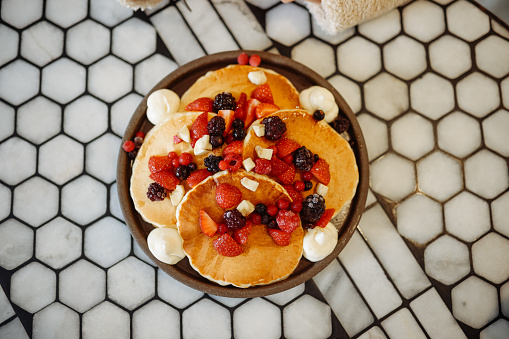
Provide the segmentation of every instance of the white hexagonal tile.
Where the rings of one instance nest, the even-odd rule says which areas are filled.
[[[500,105],[500,98],[498,86],[496,82],[481,73],[475,72],[462,79],[456,86],[458,104],[460,108],[476,117],[481,118],[490,113]]]
[[[32,326],[33,326],[32,333],[34,339],[51,338],[61,338],[78,339],[80,336],[80,322],[79,315],[72,310],[58,302],[54,302],[34,315]]]
[[[84,152],[83,145],[64,135],[60,135],[41,146],[39,152],[38,171],[39,169],[39,174],[57,184],[63,184],[81,174],[83,171]]]
[[[244,301],[245,300],[247,299],[243,298],[233,298],[225,297],[210,295],[210,297],[216,301],[221,304],[232,308],[238,305]]]
[[[509,209],[506,207],[509,206],[509,192],[506,193],[491,203],[492,219],[494,229],[503,234],[509,237]]]
[[[112,52],[117,56],[131,63],[135,63],[150,55],[156,51],[156,33],[154,28],[147,23],[137,18],[133,18],[126,21],[113,29],[112,35]]]
[[[509,337],[509,321],[508,321],[504,319],[500,319],[488,326],[488,327],[481,331],[480,336],[481,339],[490,339],[505,338]]]
[[[113,183],[110,187],[110,193],[109,210],[111,214],[120,220],[125,222],[123,214],[121,210],[121,208],[118,196],[117,183]]]
[[[429,49],[430,65],[435,71],[450,79],[454,79],[465,73],[467,71],[472,67],[472,60],[469,45],[463,41],[451,35],[444,35],[430,44]]]
[[[32,262],[14,273],[11,278],[11,293],[10,297],[12,302],[30,313],[34,313],[53,302],[56,296],[56,275],[53,271],[36,262]]]
[[[184,311],[182,315],[182,319],[183,337],[198,337],[208,338],[212,332],[218,338],[231,338],[231,322],[230,313],[227,309],[208,299],[203,299],[201,300]],[[196,319],[201,319],[201,322],[196,322]]]
[[[388,150],[388,136],[387,125],[383,122],[375,118],[368,114],[363,113],[358,115],[358,121],[360,125],[364,135],[367,148],[368,156],[370,161],[377,158]]]
[[[131,250],[131,235],[126,225],[110,217],[105,217],[88,227],[85,232],[84,252],[86,257],[103,267],[107,268],[128,256]]]
[[[121,147],[121,139],[111,133],[107,133],[94,141],[87,146],[86,151],[87,156],[86,163],[86,171],[91,175],[106,183],[111,183],[115,181],[116,177],[116,162],[111,160],[116,158]]]
[[[441,205],[429,198],[420,194],[416,194],[404,201],[396,208],[397,216],[397,228],[400,234],[406,238],[420,245],[425,244],[443,231],[442,210]]]
[[[365,81],[378,73],[381,69],[381,62],[382,64],[380,48],[373,43],[361,37],[355,37],[340,45],[337,50],[337,63],[339,71],[357,81]]]
[[[135,77],[135,90],[139,93],[145,95],[166,75],[175,70],[178,66],[175,62],[160,54],[156,54],[139,63],[135,68],[134,79]]]
[[[430,118],[435,120],[438,119],[453,109],[455,105],[454,98],[454,89],[450,82],[435,74],[431,73],[427,73],[422,77],[412,83],[410,87],[410,100],[412,108]],[[433,97],[433,101],[429,99]]]
[[[283,309],[283,330],[286,336],[294,338],[324,338],[329,337],[332,333],[331,310],[328,305],[307,294],[306,294]]]
[[[71,28],[66,35],[66,51],[67,55],[85,65],[88,65],[108,54],[110,47],[110,30],[99,24],[91,20],[87,20]]]
[[[497,155],[489,151],[484,149],[475,154],[466,160],[464,164],[465,179],[466,187],[472,191],[480,195],[485,198],[494,198],[499,194],[509,187],[508,166],[506,161]]]
[[[446,10],[446,14],[447,24],[450,32],[468,41],[473,41],[488,33],[490,29],[490,25],[489,16],[476,6],[468,1],[460,0],[462,1],[457,1],[450,5]]]
[[[143,97],[135,93],[131,93],[118,101],[111,107],[110,118],[111,127],[114,133],[121,137],[123,136],[129,122],[136,109],[141,102]]]
[[[64,34],[62,30],[48,22],[43,21],[23,31],[21,39],[21,55],[28,60],[41,67],[56,59],[62,55],[64,42]]]
[[[384,46],[383,53],[384,65],[389,72],[405,80],[409,80],[424,72],[426,68],[426,52],[423,45],[416,41],[406,36],[401,35]]]
[[[399,118],[391,126],[391,140],[394,150],[412,160],[417,160],[434,148],[434,136],[433,127],[431,123],[420,115],[413,113],[408,113]]]
[[[423,42],[429,42],[444,33],[445,29],[445,22],[442,8],[428,1],[416,1],[403,9],[403,26],[406,33],[415,38]]]
[[[19,34],[15,31],[8,27],[0,23],[0,39],[3,44],[3,50],[0,56],[0,66],[5,64],[10,61],[16,58],[18,49],[19,41]]]
[[[305,291],[305,284],[302,284],[285,291],[270,295],[264,297],[267,299],[279,305],[284,305],[288,303],[292,300],[303,294]]]
[[[497,152],[506,157],[509,157],[509,133],[506,132],[509,130],[509,112],[505,110],[499,110],[494,114],[485,119],[482,124],[484,135],[484,140],[487,146],[491,149]]]
[[[455,318],[464,323],[474,328],[481,328],[496,317],[499,311],[498,302],[497,291],[495,287],[474,276],[471,276],[453,289],[451,292],[453,313]]]
[[[25,104],[18,109],[17,116],[17,130],[19,135],[36,144],[40,144],[59,133],[61,129],[62,113],[61,107],[55,103],[42,96],[39,96]]]
[[[334,65],[335,59],[334,51],[331,46],[324,43],[314,38],[308,38],[297,45],[292,49],[291,56],[292,59],[305,65],[324,77],[329,77],[334,73],[336,69]]]
[[[42,93],[51,98],[59,103],[64,104],[68,103],[80,95],[85,91],[86,83],[86,69],[77,63],[67,58],[62,58],[43,68],[42,76]]]
[[[436,199],[442,201],[446,200],[461,190],[463,185],[461,166],[459,161],[439,151],[436,151],[420,161],[417,165],[417,178],[419,189],[423,192]]]
[[[133,252],[134,256],[148,264],[154,267],[157,267],[157,264],[151,260],[145,252],[144,252],[136,241],[133,241]]]
[[[122,21],[132,16],[134,12],[129,8],[123,5],[116,1],[90,0],[90,16],[97,21],[107,26],[112,27],[116,25]]]
[[[407,110],[409,106],[408,86],[402,81],[387,73],[383,73],[368,81],[364,86],[365,103],[367,110],[386,120],[390,120],[394,118]]]
[[[495,35],[492,35],[478,43],[475,48],[476,62],[480,69],[497,78],[502,78],[509,73],[509,42]]]
[[[372,190],[392,200],[397,201],[401,200],[415,191],[416,185],[416,181],[414,164],[410,161],[399,156],[393,153],[389,153],[372,163],[370,169],[370,180]]]
[[[10,189],[5,186],[1,184],[0,185],[0,201],[11,201],[11,193]],[[11,210],[11,208],[10,204],[5,204],[0,205],[0,220],[2,220],[8,216]]]
[[[66,0],[48,0],[46,6],[46,17],[53,22],[64,28],[67,28],[77,23],[85,18],[87,14],[88,8],[88,0],[75,0],[71,2]]]
[[[245,1],[256,7],[264,9],[267,9],[280,2],[279,0],[247,0]]]
[[[489,207],[487,202],[466,191],[461,193],[446,203],[444,207],[445,224],[447,231],[461,239],[468,242],[473,242],[484,234],[490,230],[490,224]]]
[[[160,269],[158,269],[157,276],[157,292],[159,297],[165,301],[178,308],[182,309],[199,299],[205,294],[197,290],[191,288],[181,283],[168,275]]]
[[[0,113],[2,114],[3,120],[1,125],[0,126],[0,141],[12,135],[14,131],[15,121],[15,113],[14,109],[10,106],[2,102],[0,102]]]
[[[256,298],[249,301],[236,309],[233,315],[233,325],[235,338],[281,338],[281,314],[279,308],[272,304],[260,298]],[[256,317],[251,316],[254,314],[260,315]]]
[[[394,9],[378,17],[358,25],[358,30],[360,34],[378,43],[384,43],[397,35],[401,30],[401,22],[400,13],[398,9]]]
[[[62,271],[59,276],[59,298],[61,302],[81,313],[85,312],[104,300],[106,295],[106,273],[101,269],[85,260],[80,260]],[[75,291],[81,291],[78,293]]]
[[[102,134],[108,129],[108,108],[106,104],[89,95],[86,95],[66,106],[64,113],[64,123],[63,127],[66,134],[75,138],[82,142],[88,142]]]
[[[13,105],[18,105],[35,96],[39,92],[40,76],[40,72],[38,68],[22,60],[16,60],[0,70],[0,96]]]
[[[304,8],[294,4],[280,4],[267,12],[265,16],[266,24],[265,30],[269,37],[285,45],[290,46],[307,37],[310,33],[310,15]]]
[[[501,82],[501,90],[503,102],[506,109],[509,109],[509,77],[507,78]]]
[[[59,216],[37,230],[36,235],[36,248],[35,253],[37,258],[51,267],[55,269],[59,269],[80,257],[82,252],[82,240],[83,236],[82,231],[79,227],[60,217]]]
[[[472,245],[472,256],[473,268],[476,273],[481,276],[496,284],[501,283],[509,278],[509,261],[505,260],[509,255],[509,240],[501,236],[494,232],[491,232]]]
[[[33,244],[34,234],[33,230],[14,219],[9,219],[0,225],[0,266],[7,270],[11,270],[17,267],[33,257]]]
[[[509,316],[509,282],[506,282],[500,289],[500,296],[502,313],[506,316]]]
[[[130,317],[128,313],[110,302],[105,301],[83,314],[82,321],[82,335],[83,339],[108,338],[114,338],[125,339],[130,338]]]
[[[88,88],[91,93],[109,103],[114,101],[131,91],[133,86],[133,70],[131,66],[123,61],[113,56],[110,55],[89,67]]]
[[[26,331],[21,322],[19,317],[15,317],[14,319],[8,322],[0,328],[0,336],[7,338],[9,338],[30,339]]]
[[[433,278],[444,284],[449,285],[453,284],[465,276],[470,272],[470,267],[469,250],[466,245],[448,235],[444,235],[427,246],[424,253],[424,260],[426,273]]]
[[[147,339],[158,338],[176,338],[180,337],[180,315],[178,311],[164,303],[158,300],[154,300],[149,303],[138,310],[134,313],[132,318],[133,338]]]
[[[455,112],[448,115],[440,121],[437,127],[438,146],[443,150],[455,156],[462,158],[472,153],[480,147],[482,138],[479,123],[475,119],[468,115],[461,112]]]
[[[16,314],[6,294],[3,289],[4,288],[0,288],[0,310],[1,308],[0,315],[0,320],[3,324],[4,323],[12,317],[16,315]],[[1,334],[1,329],[0,332]]]
[[[38,20],[42,16],[43,12],[43,0],[3,0],[1,6],[1,18],[6,22],[19,29],[21,29]]]
[[[33,177],[15,188],[13,195],[13,214],[17,217],[26,222],[32,226],[37,227],[43,224],[54,217],[58,213],[59,201],[59,195],[58,188],[51,183],[39,177]]]
[[[358,84],[343,76],[339,75],[335,75],[328,79],[329,83],[336,89],[347,103],[352,110],[355,115],[361,110],[362,104],[362,100],[360,88]]]
[[[70,182],[63,187],[61,195],[62,200],[61,205],[61,211],[63,215],[81,225],[87,224],[98,218],[106,212],[107,203],[106,198],[107,192],[106,188],[103,184],[87,175],[83,175],[78,178]]]
[[[0,159],[2,159],[2,166],[0,166],[0,176],[5,183],[15,185],[35,174],[36,168],[36,156],[37,156],[35,147],[27,142],[17,137],[13,137],[0,144]],[[19,165],[23,163],[23,167]]]

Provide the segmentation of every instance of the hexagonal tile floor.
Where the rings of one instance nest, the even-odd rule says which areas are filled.
[[[147,12],[133,12],[113,0],[4,0],[0,2],[0,258],[0,338],[364,338],[509,338],[509,26],[479,5],[467,0],[414,0],[375,19],[331,36],[325,33],[310,14],[303,0],[284,5],[278,0],[187,0],[193,11],[177,0],[165,0]],[[281,293],[253,299],[231,299],[206,294],[183,285],[161,271],[143,254],[125,226],[116,194],[115,160],[126,125],[143,96],[165,75],[191,60],[216,52],[241,49],[262,50],[280,53],[306,65],[327,79],[342,94],[358,118],[366,140],[370,164],[370,190],[365,212],[349,244],[330,265],[308,282]],[[479,0],[502,17],[509,18],[507,1]]]

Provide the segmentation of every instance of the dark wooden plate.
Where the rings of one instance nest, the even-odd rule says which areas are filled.
[[[245,51],[249,54],[260,54],[262,61],[261,67],[271,69],[287,77],[294,85],[300,91],[313,85],[319,85],[331,90],[342,112],[352,122],[349,132],[360,173],[358,188],[343,226],[339,233],[339,241],[333,252],[324,260],[314,263],[303,258],[293,274],[285,280],[273,284],[242,289],[231,286],[221,286],[202,277],[191,267],[187,259],[183,259],[176,265],[168,265],[157,260],[151,253],[147,244],[147,236],[154,226],[145,222],[137,212],[130,197],[129,189],[131,173],[131,161],[122,149],[119,153],[117,167],[117,181],[119,200],[124,218],[134,238],[149,258],[168,274],[179,281],[195,289],[218,296],[247,298],[264,296],[284,291],[301,284],[311,278],[323,269],[335,258],[345,246],[353,234],[362,214],[367,196],[369,176],[368,171],[369,163],[364,139],[359,125],[355,116],[345,101],[329,82],[315,72],[303,65],[283,56],[259,51]],[[151,92],[164,88],[169,88],[181,96],[196,80],[210,70],[215,70],[237,62],[237,57],[242,51],[232,51],[207,56],[191,62],[179,68],[162,79],[141,102],[132,117],[126,129],[122,143],[133,138],[137,131],[148,132],[153,126],[146,117],[147,99]]]

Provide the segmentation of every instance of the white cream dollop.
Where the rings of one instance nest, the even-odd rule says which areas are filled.
[[[313,262],[316,262],[321,260],[328,256],[334,249],[338,241],[338,232],[336,228],[333,224],[329,222],[324,228],[316,227],[312,229],[308,229],[304,237],[303,244],[303,254],[305,258]]]
[[[175,264],[185,257],[185,253],[183,251],[182,239],[175,228],[165,228],[154,228],[149,234],[147,240],[148,246],[151,252],[158,260],[171,265]]]
[[[316,110],[321,110],[324,112],[325,116],[324,120],[328,123],[332,122],[339,114],[339,108],[335,100],[333,95],[330,91],[325,88],[321,86],[312,86],[300,92],[299,99],[302,108],[313,114]]]
[[[267,82],[267,78],[264,72],[260,70],[258,71],[252,71],[248,73],[248,78],[253,84],[257,85],[261,85]]]
[[[180,105],[180,97],[174,92],[168,89],[161,89],[157,90],[150,94],[147,100],[147,117],[150,122],[155,125],[162,121],[167,117],[177,111]]]

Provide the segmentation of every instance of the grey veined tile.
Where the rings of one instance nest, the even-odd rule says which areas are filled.
[[[431,277],[446,285],[450,285],[458,281],[470,272],[470,267],[469,250],[465,244],[448,235],[445,235],[435,240],[426,247],[424,254],[424,262],[426,273]]]
[[[509,42],[495,35],[493,35],[481,41],[475,46],[476,58],[476,62],[480,69],[497,78],[502,78],[509,73]]]
[[[2,123],[0,126],[0,141],[12,135],[14,131],[15,127],[15,113],[14,109],[10,106],[2,102],[0,102],[0,114],[1,112],[3,118]]]
[[[494,229],[508,237],[509,237],[509,209],[506,207],[509,206],[509,192],[507,192],[498,198],[494,201],[493,201],[491,205],[492,217]]]
[[[157,293],[159,297],[173,306],[180,309],[184,308],[201,298],[205,294],[202,292],[194,289],[185,285],[166,274],[165,272],[158,268],[157,273]]]
[[[317,39],[312,38],[308,38],[294,47],[293,48],[291,54],[292,59],[305,65],[324,77],[330,77],[336,70],[335,65],[335,57],[333,48],[329,45],[322,42]]]
[[[233,319],[234,337],[240,339],[272,338],[276,339],[281,337],[281,313],[279,308],[261,298],[254,298],[236,309],[233,315]]]
[[[357,114],[361,110],[362,104],[362,98],[360,89],[359,85],[347,78],[343,76],[339,75],[335,75],[328,79],[329,83],[338,91],[348,104],[354,113]]]
[[[0,337],[10,338],[17,339],[29,339],[29,338],[19,318],[15,318],[15,319],[4,325],[5,326],[0,327]]]
[[[462,1],[457,1],[448,6],[446,12],[446,18],[449,30],[454,34],[468,41],[473,41],[479,38],[488,32],[490,28],[489,16],[478,7],[468,1],[460,0]]]
[[[359,33],[366,37],[370,38],[372,40],[379,43],[384,43],[399,34],[401,30],[401,22],[400,13],[398,9],[394,9],[383,15],[363,23],[358,26]]]
[[[405,80],[409,80],[415,77],[425,71],[427,65],[426,60],[426,52],[423,45],[407,36],[402,35],[383,46],[383,53],[384,65],[389,72]]]
[[[449,114],[440,121],[437,127],[437,132],[438,146],[443,150],[457,157],[462,158],[472,153],[481,146],[481,129],[478,121],[469,115],[462,112],[457,111]]]
[[[66,134],[84,143],[88,142],[102,134],[108,129],[108,108],[105,103],[89,95],[84,95],[65,107],[64,114],[64,123],[63,128]]]
[[[141,62],[136,66],[134,75],[135,79],[135,89],[139,94],[145,95],[165,76],[175,70],[178,66],[175,62],[160,54],[155,54]],[[134,113],[133,109],[130,113]]]
[[[225,308],[207,299],[202,299],[184,311],[182,315],[182,323],[183,337],[188,337],[205,338],[209,337],[213,332],[216,338],[231,338],[231,319],[230,312]],[[201,322],[196,322],[196,319],[201,319]]]
[[[14,273],[11,278],[11,293],[10,297],[12,302],[29,312],[34,313],[48,305],[54,301],[56,297],[56,273],[39,263],[33,262]]]
[[[180,315],[177,310],[158,300],[153,300],[139,309],[134,313],[132,318],[133,338],[142,339],[153,339],[176,338],[180,337]]]
[[[382,322],[382,326],[386,331],[391,339],[398,339],[412,338],[417,339],[422,338],[422,339],[426,338],[426,336],[421,329],[419,325],[414,317],[407,308],[402,308],[395,313],[390,316]]]
[[[483,121],[482,126],[484,134],[484,140],[487,146],[491,149],[506,157],[509,157],[509,133],[505,133],[509,128],[509,112],[505,110],[499,110],[494,114],[490,116]]]
[[[500,103],[499,89],[497,83],[492,79],[485,75],[478,72],[474,72],[462,79],[456,86],[457,101],[460,108],[466,112],[471,114],[476,117],[483,118],[497,108]]]
[[[0,56],[0,65],[3,65],[17,57],[19,42],[19,34],[14,30],[6,26],[7,25],[0,24],[0,38],[4,45],[2,53]]]
[[[409,97],[407,84],[393,76],[384,72],[365,83],[364,88],[364,98],[366,109],[370,112],[387,121],[392,119],[404,112],[409,108]]]
[[[323,338],[329,337],[332,333],[331,309],[328,305],[309,295],[305,294],[298,299],[287,306],[283,310],[283,329],[285,336],[296,339]]]
[[[310,32],[310,15],[306,9],[294,4],[279,4],[267,12],[265,17],[266,23],[266,31],[269,37],[289,47],[308,36]]]
[[[62,0],[48,0],[46,6],[46,17],[59,25],[64,28],[67,28],[82,20],[86,17],[88,10],[88,0],[76,0],[72,1]]]
[[[110,55],[91,66],[88,71],[88,90],[97,97],[109,103],[110,103],[118,99],[132,90],[133,84],[133,71],[132,66],[112,55]]]
[[[32,258],[34,250],[33,245],[34,234],[33,230],[14,219],[9,219],[0,225],[0,266],[7,270],[12,270]]]
[[[38,166],[39,174],[57,184],[63,184],[82,173],[84,168],[84,150],[83,145],[72,139],[64,135],[59,135],[40,147]]]
[[[15,27],[21,29],[36,21],[42,16],[43,12],[43,0],[37,0],[33,1],[29,0],[6,0],[2,1],[1,8],[1,16],[3,20],[9,23]]]
[[[509,240],[501,236],[494,232],[490,232],[485,236],[472,245],[472,256],[473,268],[476,273],[481,276],[496,284],[504,282],[509,276],[509,261],[501,259],[509,257]]]
[[[362,37],[355,37],[340,45],[337,50],[337,62],[338,70],[342,73],[357,81],[365,81],[378,73],[381,69],[382,64],[380,48],[377,45]]]
[[[465,41],[461,40],[454,36],[450,35],[444,35],[429,45],[429,54],[430,64],[433,69],[442,75],[451,79],[455,79],[470,69],[472,65],[472,59],[469,45]]]
[[[475,154],[466,160],[464,166],[466,187],[475,193],[479,194],[482,198],[494,198],[505,190],[509,185],[508,165],[504,159],[488,150],[484,149]]]
[[[63,305],[57,302],[55,302],[34,315],[33,322],[33,339],[42,339],[46,338],[63,339],[76,339],[80,337],[80,322],[78,313]]]
[[[435,151],[418,162],[417,167],[417,176],[418,186],[421,191],[438,200],[443,201],[451,197],[460,191],[463,187],[461,166],[459,161],[440,151]]]
[[[130,318],[127,312],[107,301],[105,301],[83,314],[82,321],[82,336],[84,339],[107,338],[111,338],[126,339],[130,338]]]
[[[114,28],[112,34],[112,52],[119,57],[131,63],[135,63],[148,56],[154,53],[156,49],[156,31],[151,25],[137,18],[131,18]]]
[[[61,129],[62,113],[61,107],[54,102],[42,96],[38,96],[20,107],[17,113],[17,132],[24,138],[36,144],[41,144],[49,139],[59,133]]]
[[[388,150],[389,145],[387,124],[381,120],[377,118],[365,113],[360,113],[357,117],[362,130],[364,135],[368,156],[370,161],[377,158]]]
[[[0,70],[0,97],[14,105],[18,105],[35,96],[39,92],[40,76],[40,70],[34,66],[22,60],[18,59],[8,65]]]
[[[41,89],[42,93],[61,104],[66,104],[81,95],[85,91],[86,85],[86,69],[81,65],[67,58],[62,58],[44,67],[42,74],[42,82]]]
[[[0,323],[2,323],[16,314],[13,309],[11,304],[6,295],[2,287],[0,285]]]
[[[371,163],[370,172],[370,178],[372,190],[394,201],[399,201],[406,197],[415,191],[416,185],[415,167],[414,163],[394,153],[389,153]]]
[[[38,227],[46,222],[56,216],[59,210],[59,195],[58,188],[53,184],[39,177],[33,177],[15,188],[13,196],[13,214],[17,217],[34,227]]]
[[[494,323],[488,326],[488,327],[481,331],[480,336],[481,339],[490,339],[505,338],[509,337],[509,321],[508,321],[504,319],[499,319]]]
[[[91,20],[86,20],[68,30],[66,37],[66,51],[67,55],[85,65],[88,65],[107,55],[110,50],[110,30],[103,26]]]
[[[423,114],[431,119],[436,120],[440,118],[453,109],[455,104],[454,99],[454,89],[450,82],[443,78],[433,73],[426,73],[426,74],[413,82],[410,87],[410,97],[411,107],[418,112]],[[432,96],[433,100],[429,100]]]
[[[91,222],[98,218],[105,213],[107,204],[106,199],[107,192],[105,186],[100,182],[87,175],[83,175],[65,185],[62,189],[61,198],[62,198],[61,209],[63,215],[77,223],[83,225]]]
[[[473,242],[490,230],[490,219],[488,203],[484,200],[469,192],[465,191],[459,194],[449,201],[444,206],[444,210],[445,226],[448,232],[467,242]]]
[[[406,33],[415,38],[423,42],[428,42],[444,33],[445,29],[445,22],[442,8],[430,1],[417,1],[407,6],[403,10],[403,26]]]
[[[35,147],[19,137],[13,137],[0,144],[0,157],[3,161],[0,167],[0,175],[5,183],[15,185],[35,174],[36,168],[36,156],[37,156]]]
[[[42,21],[23,31],[21,39],[21,55],[28,60],[41,67],[56,59],[62,55],[64,43],[64,33],[61,29],[46,21]]]
[[[405,156],[414,161],[420,158],[434,148],[435,142],[433,127],[430,121],[415,113],[411,112],[401,116],[391,125],[391,139],[392,145],[395,151]],[[380,142],[377,139],[375,143]]]
[[[114,182],[116,179],[116,162],[111,160],[116,158],[121,147],[121,139],[111,133],[107,133],[90,143],[86,148],[87,155],[86,164],[86,172],[107,184]]]

